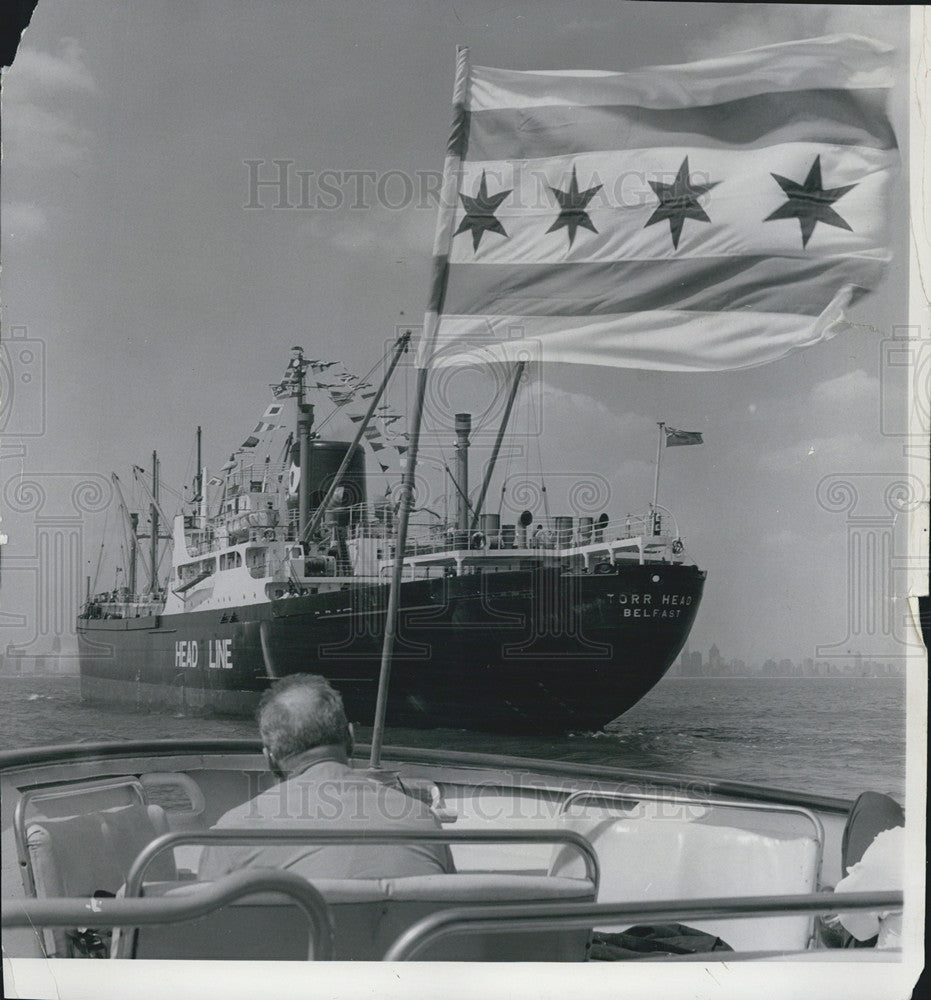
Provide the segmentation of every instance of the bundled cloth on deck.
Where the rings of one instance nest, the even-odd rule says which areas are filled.
[[[734,951],[731,947],[720,938],[708,933],[677,923],[658,924],[633,926],[620,933],[594,932],[588,958],[592,961],[615,961],[637,959],[649,956],[696,954],[717,951]]]

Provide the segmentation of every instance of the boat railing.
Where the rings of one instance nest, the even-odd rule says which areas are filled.
[[[778,915],[846,913],[875,910],[900,912],[905,904],[902,891],[842,893],[842,898],[832,892],[776,896],[717,897],[616,903],[532,902],[448,908],[425,916],[405,930],[384,954],[384,961],[411,961],[428,946],[449,935],[509,931],[533,933],[545,929],[588,929],[601,925],[671,922],[684,923],[706,919],[748,918]],[[740,952],[722,950],[714,953],[702,953],[701,959],[732,961]]]
[[[332,918],[326,901],[310,882],[292,872],[270,868],[237,871],[199,888],[197,893],[169,897],[147,898],[57,898],[4,900],[2,906],[2,924],[3,928],[24,927],[134,927],[191,921],[208,915],[242,898],[260,893],[276,893],[290,898],[304,912],[310,927],[308,959],[328,960],[332,957],[334,935]]]
[[[905,905],[903,891],[870,891],[838,895],[831,892],[777,896],[717,897],[617,903],[527,902],[453,907],[428,914],[403,931],[384,954],[384,961],[412,961],[429,945],[452,935],[508,931],[532,933],[555,928],[588,930],[598,925],[701,921],[706,919],[755,918],[801,914],[809,915],[873,911],[900,913]],[[2,901],[2,927],[7,928],[66,927],[137,927],[190,921],[207,915],[239,899],[261,893],[277,893],[291,898],[307,917],[311,930],[308,959],[329,960],[333,954],[333,924],[328,904],[311,883],[294,873],[273,869],[252,869],[233,873],[199,887],[196,893],[167,897],[17,899]],[[742,958],[761,958],[783,954],[777,951],[748,954],[723,950],[694,956],[702,961],[717,960],[730,962]],[[848,959],[869,953],[843,950],[834,953]],[[897,960],[901,952],[889,950],[889,959]]]
[[[560,806],[559,815],[563,817],[568,815],[570,809],[588,800],[619,806],[623,803],[634,803],[649,802],[687,809],[696,806],[711,809],[729,809],[749,811],[756,814],[764,813],[800,816],[812,825],[818,850],[817,868],[819,873],[825,837],[823,824],[816,814],[803,806],[778,803],[766,803],[682,795],[665,795],[657,793],[581,789],[568,795]],[[623,818],[630,818],[627,812]]]
[[[601,878],[597,856],[590,842],[582,835],[569,829],[425,830],[333,829],[267,830],[224,828],[201,831],[175,831],[164,834],[151,841],[135,858],[126,877],[125,896],[129,898],[140,895],[146,870],[157,856],[174,848],[187,845],[238,844],[256,845],[299,844],[339,845],[344,844],[396,844],[427,843],[452,845],[461,843],[504,844],[561,844],[575,848],[583,860],[586,876],[597,890]]]

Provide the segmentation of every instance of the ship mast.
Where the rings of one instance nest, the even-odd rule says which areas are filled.
[[[202,498],[203,484],[202,455],[202,429],[199,424],[196,430],[196,464],[195,491],[194,502],[200,502]]]
[[[158,462],[157,453],[153,450],[152,457],[152,495],[150,507],[151,534],[150,541],[151,549],[150,560],[150,592],[153,596],[157,594],[158,588],[158,551],[159,545],[158,470]]]
[[[313,405],[304,402],[304,370],[303,351],[301,347],[293,347],[291,360],[292,378],[296,385],[297,407],[297,433],[299,445],[299,466],[300,474],[298,490],[298,538],[304,538],[309,524],[310,500],[310,444],[313,421]]]
[[[521,359],[516,365],[511,387],[503,416],[501,421],[478,499],[475,505],[471,530],[475,530],[478,525],[481,513],[500,450],[506,428],[509,421],[518,388],[527,363]]]
[[[651,530],[652,534],[658,534],[658,495],[660,476],[660,470],[665,424],[664,422],[658,422],[659,435],[658,433],[656,460],[654,486],[652,502],[650,507],[651,523]]]
[[[130,512],[129,515],[132,540],[129,553],[129,573],[128,586],[131,599],[135,599],[137,582],[137,545],[138,523],[139,517],[138,513]]]
[[[117,474],[111,473],[111,480],[116,491],[120,509],[130,535],[130,579],[129,584],[133,597],[137,596],[135,591],[137,568],[137,554],[142,561],[145,570],[145,559],[141,544],[140,538],[146,536],[140,536],[138,532],[139,515],[128,510]]]

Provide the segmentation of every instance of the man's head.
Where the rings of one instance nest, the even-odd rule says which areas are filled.
[[[348,756],[352,750],[352,733],[346,717],[341,696],[322,676],[306,674],[294,674],[275,682],[262,696],[257,713],[260,735],[270,764],[277,772],[286,758],[324,745],[335,745],[345,749]]]

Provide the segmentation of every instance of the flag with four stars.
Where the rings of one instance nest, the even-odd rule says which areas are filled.
[[[845,307],[882,279],[888,259],[885,229],[889,182],[899,158],[885,104],[892,77],[892,49],[878,42],[851,35],[789,42],[696,63],[623,72],[577,71],[527,72],[470,66],[467,49],[459,52],[454,98],[455,118],[446,158],[434,252],[434,278],[418,359],[419,366],[517,360],[530,354],[543,360],[679,371],[713,371],[746,367],[778,359],[795,349],[827,339],[843,328]]]

